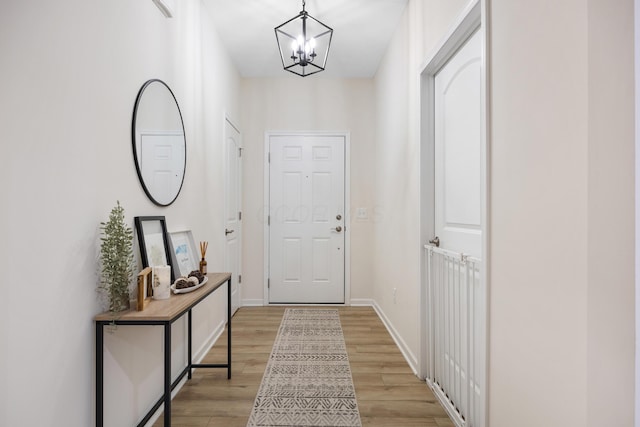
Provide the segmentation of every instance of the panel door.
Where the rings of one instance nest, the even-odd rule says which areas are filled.
[[[341,136],[270,136],[269,250],[269,303],[345,303],[344,209],[345,205],[344,175],[345,171],[345,138]]]
[[[141,147],[140,158],[141,173],[144,181],[156,201],[162,204],[170,203],[174,198],[182,184],[183,172],[185,161],[184,137],[182,133],[165,132],[161,133],[145,132],[140,134]]]
[[[232,315],[238,309],[241,303],[241,243],[242,233],[241,210],[242,191],[241,180],[241,150],[240,135],[238,131],[229,121],[225,121],[225,160],[226,164],[225,179],[225,272],[232,272]]]
[[[481,116],[481,43],[480,34],[476,32],[435,76],[435,230],[442,248],[464,253],[479,258],[481,254]]]

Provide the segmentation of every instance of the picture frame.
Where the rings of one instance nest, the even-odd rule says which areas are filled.
[[[152,281],[152,267],[146,267],[138,274],[137,279],[137,311],[143,311],[148,304],[151,298],[153,293]]]
[[[182,231],[170,232],[170,237],[172,250],[173,262],[176,273],[176,277],[181,276],[186,277],[191,271],[198,270],[199,266],[199,257],[191,229]]]
[[[139,244],[142,266],[145,267],[152,267],[166,265],[171,267],[171,282],[175,280],[175,275],[173,262],[171,245],[167,231],[165,216],[136,216],[134,222]]]

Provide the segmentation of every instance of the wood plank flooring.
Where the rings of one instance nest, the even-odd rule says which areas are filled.
[[[447,415],[427,386],[414,375],[391,337],[373,309],[369,307],[338,307],[351,367],[358,405],[363,426],[393,426],[454,427]],[[284,311],[286,307],[244,307],[239,309],[233,318],[232,369],[232,380],[226,380],[226,369],[197,369],[172,402],[172,427],[227,427],[246,426]],[[202,363],[226,363],[226,330],[205,358]],[[163,420],[161,416],[153,427],[163,427]]]

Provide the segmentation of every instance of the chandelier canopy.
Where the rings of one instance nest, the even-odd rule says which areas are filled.
[[[274,29],[283,66],[286,70],[303,77],[324,71],[332,38],[333,30],[313,17],[305,10],[306,2],[302,0],[302,11],[297,15]]]

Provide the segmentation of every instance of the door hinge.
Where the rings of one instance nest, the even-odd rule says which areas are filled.
[[[268,156],[268,163],[270,163],[271,158],[270,153],[269,151]]]
[[[268,215],[268,218],[267,225],[270,226],[270,215]]]
[[[240,210],[238,213],[238,220],[242,220],[242,213]]]
[[[243,148],[241,147],[239,147],[238,150],[238,156],[241,157],[242,157],[242,152]]]
[[[268,278],[268,290],[270,287],[270,278]]]
[[[238,283],[242,283],[242,278],[241,273],[238,277]]]

